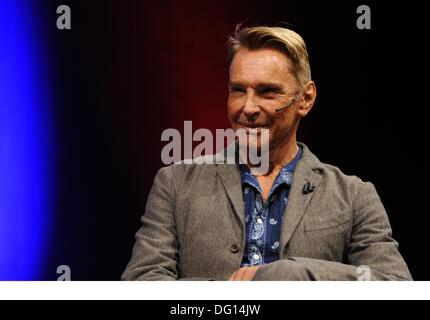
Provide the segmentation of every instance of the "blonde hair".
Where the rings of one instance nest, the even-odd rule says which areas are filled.
[[[293,65],[293,73],[300,87],[303,86],[311,80],[311,73],[308,55],[305,42],[301,36],[295,32],[289,29],[281,27],[270,27],[264,26],[241,28],[240,23],[236,28],[234,33],[228,38],[228,52],[229,62],[231,63],[236,53],[243,48],[250,50],[256,50],[266,48],[278,50],[285,54],[291,61]]]

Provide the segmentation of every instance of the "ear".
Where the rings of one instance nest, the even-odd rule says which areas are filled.
[[[304,86],[300,101],[298,112],[299,117],[304,117],[309,113],[312,108],[316,98],[317,93],[315,83],[311,81]]]

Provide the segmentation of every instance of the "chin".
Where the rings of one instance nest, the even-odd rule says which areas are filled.
[[[257,140],[251,139],[247,140],[249,141],[242,144],[247,147],[248,150],[255,150],[259,153],[270,150],[270,145],[269,141],[264,143],[261,142],[261,139],[258,138]]]

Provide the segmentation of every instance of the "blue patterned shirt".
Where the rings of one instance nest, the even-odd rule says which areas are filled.
[[[279,244],[282,220],[288,199],[288,195],[294,172],[297,163],[301,156],[302,152],[301,147],[295,158],[288,164],[284,166],[275,179],[265,203],[263,203],[261,188],[255,176],[251,173],[249,168],[245,165],[240,165],[245,212],[246,234],[246,243],[241,267],[257,265],[272,262],[279,259]]]

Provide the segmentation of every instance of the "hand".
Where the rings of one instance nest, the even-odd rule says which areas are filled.
[[[253,266],[251,267],[244,267],[239,269],[230,276],[229,281],[251,281],[254,277],[256,272],[260,266]]]

